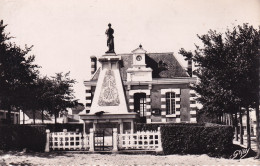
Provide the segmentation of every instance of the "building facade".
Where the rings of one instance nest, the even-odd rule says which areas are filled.
[[[7,110],[0,110],[0,125],[3,124],[8,124],[7,120],[8,112]],[[13,111],[11,111],[11,124],[19,124],[19,112]]]
[[[196,82],[196,78],[190,76],[184,68],[180,64],[175,57],[173,53],[149,53],[140,46],[129,54],[106,54],[99,58],[91,56],[91,70],[92,78],[84,83],[86,90],[86,102],[85,104],[86,110],[80,113],[81,118],[86,124],[95,129],[98,126],[108,126],[108,123],[115,123],[115,127],[119,127],[119,132],[123,132],[127,130],[133,130],[134,123],[190,123],[196,123],[196,109],[195,92],[189,88],[190,84]]]

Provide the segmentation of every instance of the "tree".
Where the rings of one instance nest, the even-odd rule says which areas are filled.
[[[255,101],[257,101],[256,104],[256,121],[257,125],[256,130],[256,136],[257,152],[257,158],[260,159],[260,113],[259,109],[260,99],[260,57],[259,55],[257,61],[258,65],[257,63],[258,66],[258,70],[256,74],[258,75],[258,79],[257,84],[258,84],[257,93],[257,99],[259,99]],[[259,49],[259,53],[260,55],[260,51]]]
[[[180,49],[180,54],[195,61],[199,67],[195,70],[195,74],[199,77],[200,82],[192,87],[196,92],[200,94],[199,101],[204,105],[202,106],[213,112],[219,114],[226,113],[224,112],[233,114],[237,112],[236,106],[240,106],[245,108],[248,115],[249,115],[249,107],[258,107],[256,103],[258,99],[255,92],[258,86],[257,79],[257,65],[256,60],[259,55],[260,30],[255,29],[247,24],[242,24],[244,25],[235,27],[231,30],[227,29],[226,33],[222,34],[215,31],[211,30],[207,34],[197,37],[203,42],[203,47],[196,46],[194,53],[186,51],[185,49]],[[248,130],[248,146],[250,149],[250,130]],[[249,118],[247,118],[247,124],[249,124]]]
[[[44,110],[48,111],[51,115],[54,115],[55,119],[55,125],[57,122],[57,117],[61,112],[66,115],[67,108],[69,108],[74,107],[77,103],[73,94],[74,93],[72,87],[75,82],[75,80],[69,78],[69,73],[58,73],[53,77],[49,77],[45,76],[43,77],[39,77],[36,79],[34,84],[31,89],[30,93],[31,99],[29,104],[32,109],[33,107],[33,114],[37,110],[41,111],[42,115],[42,123],[44,122],[43,118],[43,114]]]
[[[28,109],[32,110],[33,116],[33,120],[35,125],[35,114],[37,111],[41,111],[42,117],[42,123],[44,123],[44,111],[47,110],[51,110],[50,104],[48,103],[52,102],[51,99],[51,98],[53,95],[53,87],[54,85],[52,80],[46,76],[42,77],[40,77],[38,76],[36,80],[35,78],[34,84],[31,86],[30,91],[27,96],[31,99],[26,102],[27,106],[27,107],[24,108],[24,112],[27,108]]]
[[[37,109],[41,110],[42,116],[42,123],[44,123],[44,110],[49,111],[47,110],[51,110],[50,103],[52,102],[51,99],[53,95],[53,82],[49,77],[45,76],[46,77],[38,78],[37,81],[37,87],[35,92],[37,107]]]
[[[48,96],[50,101],[49,102],[49,106],[48,104],[49,111],[55,118],[55,125],[57,122],[57,117],[59,114],[59,113],[63,111],[64,113],[67,112],[67,108],[71,108],[78,104],[78,103],[73,94],[74,92],[72,88],[73,85],[76,81],[74,79],[70,79],[69,76],[70,73],[69,72],[64,74],[62,73],[55,73],[57,74],[53,77],[52,78],[52,86],[50,90],[50,94]]]
[[[1,20],[0,25],[0,109],[4,109],[8,110],[8,123],[11,124],[11,109],[16,108],[16,109],[31,110],[33,111],[34,122],[35,124],[35,111],[40,110],[43,118],[43,111],[46,110],[55,116],[55,123],[58,114],[62,111],[66,111],[66,108],[75,106],[74,105],[78,103],[74,96],[72,87],[75,82],[75,80],[69,78],[69,73],[57,73],[55,77],[49,78],[47,76],[40,78],[38,70],[39,66],[34,64],[33,64],[35,57],[27,55],[31,51],[32,47],[26,47],[22,49],[13,43],[8,41],[13,37],[9,37],[9,35],[4,32],[6,25],[5,26]]]
[[[27,46],[23,49],[15,44],[10,42],[11,37],[4,32],[6,25],[4,25],[2,19],[0,22],[0,93],[0,108],[3,109],[8,110],[7,119],[7,123],[11,124],[11,109],[16,108],[26,107],[26,102],[29,98],[28,93],[33,83],[37,76],[38,72],[38,65],[33,64],[35,57],[26,55],[31,51],[32,47],[27,47]]]

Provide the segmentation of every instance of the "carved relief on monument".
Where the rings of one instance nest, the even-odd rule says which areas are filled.
[[[120,102],[119,99],[118,91],[116,85],[115,76],[113,71],[111,70],[107,70],[105,74],[104,80],[103,81],[99,98],[98,105],[101,106],[118,106]]]

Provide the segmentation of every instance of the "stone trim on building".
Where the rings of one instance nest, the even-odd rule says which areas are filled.
[[[166,118],[176,118],[176,123],[180,123],[181,122],[180,115],[180,89],[176,89],[178,88],[174,89],[161,89],[161,112],[162,122],[167,122]],[[174,92],[175,94],[175,114],[167,115],[166,112],[166,93],[168,93],[169,92]]]
[[[196,100],[196,94],[194,90],[190,90],[190,109],[191,109],[190,113],[191,119],[190,117],[190,122],[192,122],[196,123],[197,121],[196,116],[197,106],[195,98]]]
[[[85,93],[86,98],[85,96],[85,102],[86,104],[85,105],[87,108],[91,106],[92,101],[91,86],[86,86],[85,89],[86,95]]]

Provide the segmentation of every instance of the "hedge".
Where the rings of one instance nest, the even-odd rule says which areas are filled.
[[[6,125],[0,126],[0,150],[23,150],[25,147],[27,150],[38,151],[44,151],[46,142],[46,129],[48,129],[52,132],[62,132],[64,128],[68,130],[66,131],[76,131],[78,128],[79,132],[83,132],[83,124],[46,124],[38,125],[27,124],[25,125]]]
[[[74,131],[79,130],[79,132],[82,132],[83,130],[83,124],[69,124],[63,123],[65,124],[56,123],[58,124],[43,124],[47,127],[46,128],[50,130],[50,132],[61,132],[64,130],[62,129],[67,129],[68,133],[70,131]]]
[[[2,125],[4,126],[0,126],[0,150],[23,150],[25,147],[27,150],[38,151],[44,151],[46,140],[46,126],[42,125],[14,125]]]
[[[47,130],[48,128],[50,131],[51,132],[63,132],[63,129],[67,129],[68,132],[72,132],[78,130],[80,132],[84,131],[83,130],[83,124],[76,124],[60,123],[55,124],[51,123],[47,123],[43,124],[36,124],[33,126],[45,126]],[[33,124],[21,124],[26,126],[30,126]]]
[[[161,123],[153,124],[138,123],[137,122],[135,126],[137,131],[157,131],[158,129],[158,127],[165,126],[165,125],[169,125],[169,124]],[[173,123],[171,124],[170,125],[172,126],[203,126],[206,124],[190,123]]]
[[[161,127],[162,141],[162,145],[164,154],[213,154],[214,156],[218,156],[228,152],[232,146],[233,134],[233,128],[230,126],[204,126],[174,125],[165,125]]]
[[[136,130],[156,130],[161,126],[162,143],[164,154],[202,154],[204,153],[217,155],[222,154],[226,152],[231,149],[232,145],[233,135],[233,128],[230,126],[222,126],[211,124],[197,124],[182,123],[178,124],[173,124],[169,125],[161,124],[136,124]],[[44,151],[46,140],[46,130],[47,128],[51,130],[51,132],[55,131],[57,132],[61,131],[66,128],[69,131],[76,131],[77,128],[82,132],[83,126],[82,124],[46,124],[42,125],[9,125],[0,126],[0,150],[21,150],[25,148],[29,150],[38,151]]]

